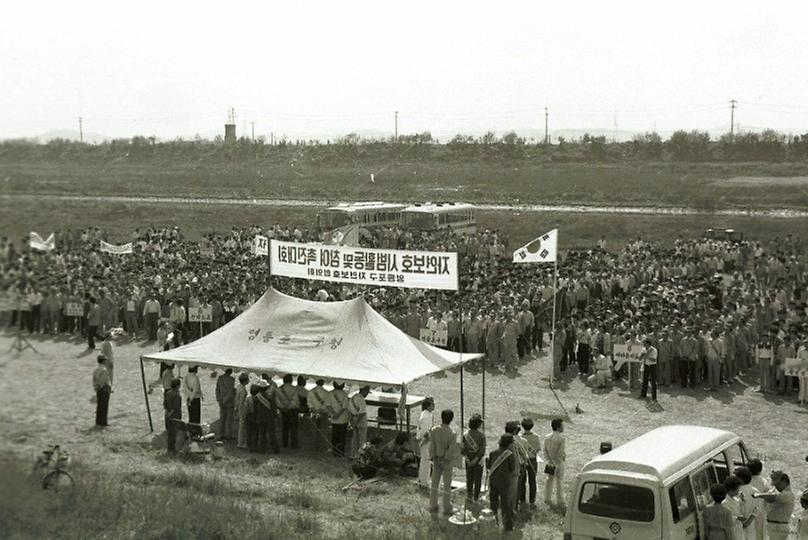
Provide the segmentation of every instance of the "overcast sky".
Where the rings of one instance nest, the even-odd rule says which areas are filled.
[[[0,138],[38,135],[54,129],[77,129],[79,116],[84,117],[84,131],[119,137],[141,134],[167,138],[220,133],[229,107],[235,107],[239,134],[254,121],[256,134],[319,135],[364,130],[392,132],[394,111],[399,110],[400,133],[430,130],[434,134],[532,128],[544,130],[544,106],[550,107],[550,129],[600,128],[638,131],[729,127],[729,99],[739,100],[736,121],[743,127],[808,132],[808,5],[805,1],[590,2],[353,1],[283,2],[100,2],[78,1],[49,3],[26,0],[5,5],[0,23]]]

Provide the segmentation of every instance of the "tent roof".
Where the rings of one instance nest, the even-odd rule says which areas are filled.
[[[430,346],[404,333],[375,311],[361,298],[346,301],[326,303],[294,298],[270,288],[254,305],[230,322],[210,334],[188,344],[169,351],[146,354],[144,360],[214,367],[230,367],[241,370],[279,374],[289,373],[311,377],[385,385],[402,385],[429,374],[451,368],[481,356],[477,354],[460,354]]]

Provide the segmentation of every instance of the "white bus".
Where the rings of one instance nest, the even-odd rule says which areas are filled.
[[[370,229],[384,226],[393,227],[401,225],[402,211],[407,205],[400,204],[379,202],[360,202],[356,203],[341,203],[318,213],[318,229],[322,232],[333,230],[351,224],[360,224]]]
[[[424,231],[434,231],[452,228],[455,232],[476,233],[476,223],[473,205],[464,203],[448,203],[433,203],[417,204],[404,208],[402,212],[402,223],[405,228]]]

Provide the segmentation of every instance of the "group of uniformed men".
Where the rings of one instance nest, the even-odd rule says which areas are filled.
[[[346,392],[344,383],[333,381],[333,390],[326,390],[323,379],[318,379],[313,388],[307,389],[307,378],[300,376],[296,379],[290,374],[285,374],[280,385],[266,373],[253,383],[248,372],[241,372],[237,385],[230,368],[216,379],[216,397],[220,411],[217,435],[220,440],[236,440],[238,448],[261,453],[277,453],[279,449],[276,433],[276,419],[280,415],[281,427],[281,448],[299,449],[299,426],[301,418],[305,418],[311,428],[311,445],[316,450],[330,450],[334,456],[354,456],[367,439],[368,421],[366,399],[370,391],[370,386],[364,386],[351,396]],[[172,365],[164,365],[161,379],[165,394],[166,430],[175,429],[173,420],[182,420],[182,411],[176,405],[181,386],[183,387],[190,423],[200,423],[199,404],[202,394],[195,366],[191,367],[181,384],[174,374]],[[348,428],[352,430],[351,448],[346,450]],[[169,451],[174,451],[173,440],[168,440]],[[330,424],[330,438],[327,432]]]

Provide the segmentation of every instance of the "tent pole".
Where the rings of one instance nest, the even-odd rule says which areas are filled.
[[[140,366],[141,376],[145,402],[149,421],[150,431],[154,432],[153,424],[151,415],[145,378],[145,374],[143,360],[142,355],[140,358]]]

